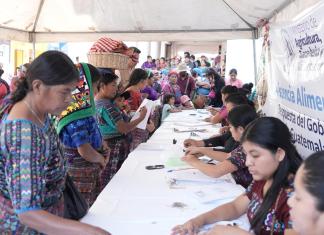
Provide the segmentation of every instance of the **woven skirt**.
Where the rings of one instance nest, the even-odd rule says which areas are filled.
[[[86,200],[90,206],[93,204],[100,192],[100,180],[101,168],[98,163],[93,163],[89,162],[82,158],[76,149],[64,148],[64,155],[68,160],[68,172],[72,179],[76,187]]]
[[[123,163],[127,157],[129,153],[129,143],[125,136],[108,139],[105,140],[110,149],[109,161],[104,170],[102,171],[101,176],[101,185],[100,189],[103,190],[104,188],[118,171]]]

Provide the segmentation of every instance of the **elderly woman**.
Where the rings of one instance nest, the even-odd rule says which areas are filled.
[[[0,234],[98,234],[105,235],[110,234],[103,230],[83,223],[62,218],[64,213],[64,207],[63,190],[65,186],[66,171],[65,160],[62,154],[58,137],[49,115],[59,115],[71,102],[71,91],[75,88],[79,76],[78,71],[71,60],[63,53],[56,51],[47,51],[34,60],[28,69],[26,79],[22,80],[6,106],[2,108],[1,116],[0,141],[1,139],[0,162]]]

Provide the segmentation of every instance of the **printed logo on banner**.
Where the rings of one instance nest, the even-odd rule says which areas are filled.
[[[289,35],[288,31],[284,29],[281,30],[281,35],[283,43],[285,50],[285,71],[289,73],[290,69],[290,65],[292,61],[293,61],[295,57],[295,53],[293,47],[293,43],[291,42],[291,38]]]

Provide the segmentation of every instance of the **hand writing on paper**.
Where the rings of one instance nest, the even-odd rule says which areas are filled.
[[[200,141],[192,139],[187,139],[185,140],[184,141],[184,147],[188,148],[189,147],[202,147],[204,146],[204,142],[200,140]]]
[[[201,161],[194,155],[188,154],[184,156],[180,159],[183,161],[191,165],[196,162],[197,162]]]
[[[207,109],[211,114],[212,115],[214,116],[215,115],[219,112],[219,110],[215,108],[212,107],[208,107]]]
[[[186,156],[187,154],[194,155],[197,157],[203,156],[202,150],[204,150],[200,147],[189,147],[186,152]]]
[[[211,117],[207,117],[209,118],[205,118],[204,121],[207,122],[211,122]]]
[[[171,235],[185,235],[189,234],[190,235],[194,235],[198,233],[199,229],[202,225],[197,220],[193,219],[192,219],[183,224],[175,226],[172,230]]]

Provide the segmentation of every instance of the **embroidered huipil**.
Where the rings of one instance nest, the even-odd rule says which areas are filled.
[[[18,216],[21,213],[36,210],[45,210],[51,213],[63,217],[64,209],[62,194],[64,188],[66,172],[65,161],[63,157],[56,132],[50,123],[49,119],[46,120],[46,125],[42,128],[28,120],[21,119],[15,120],[2,120],[0,131],[0,144],[1,144],[0,157],[0,234],[34,234],[38,234],[36,231],[20,223]]]

